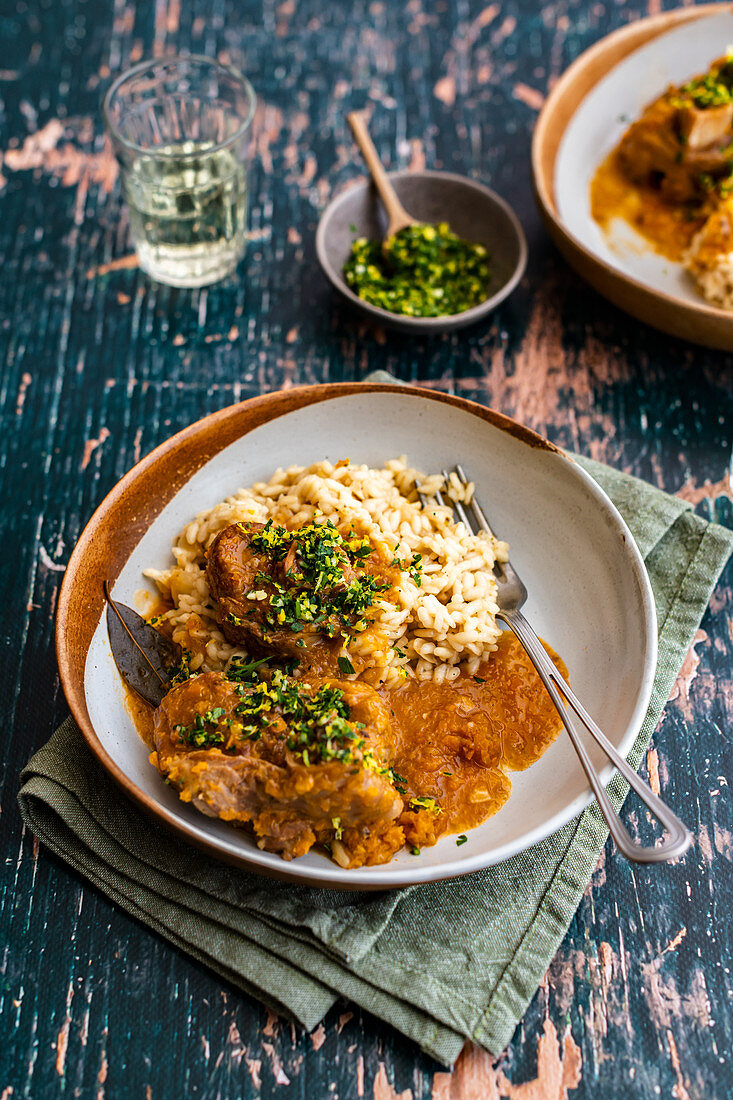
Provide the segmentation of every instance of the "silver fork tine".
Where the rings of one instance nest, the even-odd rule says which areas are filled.
[[[423,493],[417,482],[414,483],[418,498],[423,509],[428,508],[430,502],[425,493]],[[433,496],[434,501],[441,506],[445,506],[445,501],[439,489]]]
[[[456,514],[461,522],[466,526],[467,530],[474,531],[467,513],[461,501],[451,501],[451,505],[453,510]],[[449,472],[444,468],[441,472],[447,488],[449,483]]]
[[[474,496],[469,505],[475,518],[476,522],[481,529],[490,534],[493,534],[492,530],[484,513]],[[454,468],[459,480],[465,485],[469,484],[469,480],[460,464],[456,464]]]
[[[626,858],[643,863],[659,862],[682,856],[692,841],[692,834],[674,813],[632,769],[591,717],[549,657],[536,633],[521,611],[528,591],[508,560],[494,565],[499,609],[496,616],[510,628],[522,644],[556,707],[578,756],[599,807],[619,850]],[[654,847],[643,847],[633,839],[612,804],[576,727],[577,719],[669,834]],[[469,506],[476,525],[490,534],[494,534],[483,511],[474,497]],[[468,517],[466,511],[460,504],[451,502],[455,513],[464,523]],[[459,464],[453,467],[463,485],[470,481]],[[448,485],[448,473],[443,469],[443,477]]]
[[[458,506],[450,499],[446,500],[441,490],[437,490],[433,497],[435,503],[442,507],[448,507],[453,509]],[[429,505],[428,497],[422,492],[416,482],[415,486],[420,503],[423,508],[427,508]],[[444,477],[447,488],[448,480],[448,475],[446,470],[442,470],[442,476]],[[470,527],[464,514],[463,519],[466,525]]]
[[[494,566],[494,571],[498,582],[514,584],[519,591],[523,586],[518,576],[513,569],[510,562],[497,562]],[[478,503],[474,494],[469,505],[474,519],[474,526],[469,528],[475,531],[476,527],[493,536],[494,533],[483,511]],[[469,480],[460,464],[456,464],[454,469],[460,481],[465,485],[469,484]]]

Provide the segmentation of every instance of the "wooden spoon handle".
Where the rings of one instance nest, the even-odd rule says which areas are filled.
[[[407,226],[416,224],[416,220],[408,214],[400,202],[382,164],[368,131],[365,119],[361,112],[355,111],[346,116],[354,137],[366,162],[373,180],[388,214],[388,225],[387,236],[389,237]]]

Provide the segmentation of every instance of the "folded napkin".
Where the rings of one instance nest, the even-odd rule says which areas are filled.
[[[19,799],[23,818],[40,840],[126,910],[219,975],[312,1029],[339,996],[348,998],[403,1032],[445,1065],[452,1064],[467,1038],[496,1055],[506,1046],[568,928],[606,840],[607,830],[595,804],[551,837],[502,864],[452,881],[377,894],[346,894],[276,883],[216,862],[160,829],[129,802],[91,754],[70,717],[24,768]],[[684,502],[588,459],[577,460],[599,482],[624,516],[644,557],[656,600],[659,623],[659,660],[649,711],[628,759],[633,767],[639,765],[717,579],[733,547],[733,532],[697,517]],[[616,776],[608,789],[614,804],[620,807],[629,787]]]

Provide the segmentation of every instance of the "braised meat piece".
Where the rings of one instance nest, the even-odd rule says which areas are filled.
[[[669,202],[684,203],[705,196],[705,180],[728,174],[730,157],[727,149],[733,137],[730,124],[733,119],[733,107],[714,111],[702,111],[691,106],[679,107],[668,94],[649,107],[638,121],[632,125],[622,139],[619,149],[620,162],[628,178],[637,183],[655,186]]]
[[[266,524],[252,522],[234,523],[219,533],[207,554],[207,577],[211,593],[217,604],[219,622],[228,640],[253,652],[276,653],[298,657],[304,648],[329,639],[360,632],[368,625],[364,615],[380,590],[389,587],[364,569],[364,564],[374,552],[368,540],[352,536],[344,538],[332,523],[312,523],[291,531],[270,521]]]
[[[645,110],[641,118],[628,129],[619,146],[619,161],[626,175],[635,183],[655,186],[666,200],[675,203],[688,203],[703,198],[717,180],[729,176],[731,169],[733,133],[733,60],[724,57],[713,64],[709,72],[678,88],[671,88]]]
[[[280,853],[287,860],[305,854],[315,842],[337,846],[345,866],[387,861],[404,842],[404,832],[395,825],[404,805],[391,783],[389,762],[394,746],[389,710],[374,690],[363,684],[315,677],[306,682],[293,680],[276,671],[268,678],[245,677],[250,682],[235,682],[221,673],[207,672],[174,687],[154,713],[154,762],[163,776],[178,789],[181,799],[192,803],[203,813],[236,823],[251,823],[261,848]],[[350,840],[345,849],[342,838],[347,829]]]

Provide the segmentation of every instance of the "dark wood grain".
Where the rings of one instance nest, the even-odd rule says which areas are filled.
[[[577,53],[609,30],[649,12],[636,2],[481,0],[340,1],[144,0],[6,0],[0,11],[0,172],[0,363],[4,657],[1,682],[5,737],[1,826],[5,842],[2,909],[0,1097],[197,1098],[283,1097],[394,1100],[558,1100],[562,1097],[724,1099],[733,1091],[731,941],[733,822],[728,784],[731,767],[731,572],[718,589],[648,756],[650,779],[696,831],[698,844],[682,864],[646,870],[624,864],[609,846],[548,975],[499,1063],[469,1047],[451,1076],[382,1024],[342,1005],[311,1036],[281,1022],[149,933],[22,834],[15,802],[20,767],[65,713],[52,650],[53,620],[62,572],[81,529],[106,492],[138,458],[194,419],[246,397],[295,384],[358,379],[374,368],[492,405],[564,445],[638,474],[693,501],[705,515],[733,524],[729,479],[733,358],[674,341],[628,319],[581,284],[550,246],[533,205],[529,176],[529,135],[546,91]],[[344,116],[372,102],[371,130],[385,164],[452,169],[484,181],[511,200],[528,234],[531,260],[523,285],[486,324],[453,335],[416,340],[361,327],[338,303],[314,264],[313,241],[318,212],[330,195],[358,172]],[[134,59],[183,49],[218,55],[245,69],[261,98],[251,196],[252,243],[234,279],[204,291],[171,290],[151,283],[125,260],[131,250],[113,160],[103,140],[98,101],[111,76]]]

